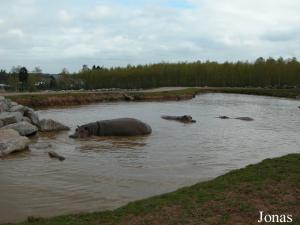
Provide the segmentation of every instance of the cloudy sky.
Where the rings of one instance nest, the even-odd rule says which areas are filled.
[[[56,0],[0,0],[0,67],[9,70],[14,65],[23,65],[31,69],[38,65],[45,72],[57,73],[64,67],[72,71],[78,71],[83,64],[110,66],[123,66],[129,64],[141,64],[165,61],[170,62],[179,61],[210,60],[225,61],[248,60],[252,61],[259,56],[268,57],[300,57],[300,0],[150,0]]]

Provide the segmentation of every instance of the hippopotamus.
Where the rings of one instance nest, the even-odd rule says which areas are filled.
[[[180,116],[169,116],[163,115],[165,116],[160,117],[167,120],[173,120],[184,123],[194,123],[197,121],[193,120],[192,116],[188,115]]]
[[[147,135],[152,133],[152,131],[151,127],[147,124],[139,120],[131,118],[117,118],[119,119],[104,120],[91,123],[80,126],[76,129],[74,134],[69,136],[71,138],[85,138],[91,136],[132,136]]]
[[[220,116],[216,118],[225,119],[230,119],[230,117],[226,116]]]
[[[250,117],[241,117],[231,118],[227,116],[220,116],[216,118],[225,119],[235,119],[245,121],[254,121],[254,119]]]
[[[236,117],[238,118],[234,118],[236,119],[244,121],[254,121],[254,119],[250,117]]]

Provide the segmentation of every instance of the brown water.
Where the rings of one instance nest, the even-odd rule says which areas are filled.
[[[32,140],[31,151],[14,156],[0,161],[0,223],[4,222],[24,220],[28,216],[50,216],[69,213],[84,212],[116,208],[129,202],[138,199],[175,190],[181,187],[212,178],[234,169],[242,167],[248,164],[258,162],[266,158],[275,157],[290,153],[300,152],[300,118],[299,101],[265,97],[227,94],[206,94],[189,101],[179,102],[149,103],[107,103],[61,109],[52,109],[39,111],[40,118],[52,118],[71,126],[73,130],[77,125],[98,120],[122,117],[132,117],[140,119],[150,124],[153,130],[153,134],[147,137],[127,138],[95,138],[87,140],[73,140],[68,138],[69,132],[65,132],[43,135]],[[190,114],[197,120],[197,124],[185,124],[159,119],[162,114],[175,115]],[[216,119],[220,115],[225,115],[233,117],[244,116],[254,117],[255,121],[251,122]],[[54,150],[67,158],[62,162],[48,158],[47,154],[48,150]]]

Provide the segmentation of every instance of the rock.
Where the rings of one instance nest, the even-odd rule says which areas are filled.
[[[28,136],[33,135],[37,133],[38,129],[37,127],[25,121],[21,121],[23,122],[20,122],[8,125],[2,128],[3,129],[11,129],[15,130],[22,136]]]
[[[26,137],[20,136],[17,131],[16,131],[12,129],[1,129],[0,132],[0,157],[16,152],[27,150],[30,140]]]
[[[31,120],[27,117],[23,117],[21,121],[25,121],[26,122],[31,123]]]
[[[23,105],[15,105],[17,106],[13,106],[8,110],[11,112],[20,112],[24,114],[25,108]]]
[[[30,146],[31,147],[37,149],[45,149],[53,147],[52,146],[52,144],[50,143],[37,143]]]
[[[55,121],[51,119],[44,119],[40,121],[39,126],[39,130],[43,132],[56,131],[70,130],[70,128],[64,125],[59,122]]]
[[[61,160],[59,161],[64,161],[65,159],[66,158],[62,156],[53,151],[49,151],[51,152],[48,152],[49,157],[51,158],[55,158]]]
[[[128,101],[133,101],[134,99],[134,97],[124,93],[123,95],[125,100]]]
[[[0,121],[2,122],[3,126],[11,124],[18,122],[18,118],[16,118],[16,116],[10,113],[4,112],[2,113],[0,113]]]
[[[2,96],[0,96],[0,113],[7,111],[9,108],[8,103],[7,105],[7,100]]]
[[[23,113],[21,112],[6,112],[9,114],[15,117],[17,122],[18,122],[22,121],[23,115]]]
[[[12,101],[11,103],[10,101],[10,107],[13,107],[18,105],[18,103]]]
[[[39,126],[39,118],[36,112],[32,109],[28,107],[25,107],[24,112],[24,116],[28,117],[31,121],[31,123],[37,126]]]
[[[1,129],[4,125],[4,124],[0,119],[0,127]]]

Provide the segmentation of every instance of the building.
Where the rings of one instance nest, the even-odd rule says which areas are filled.
[[[0,84],[0,92],[3,92],[10,88],[10,86],[5,84]]]

